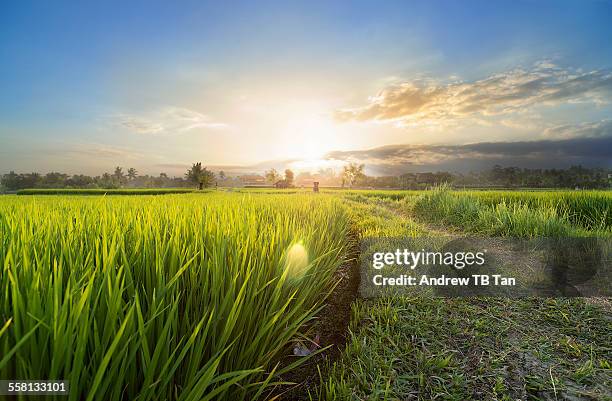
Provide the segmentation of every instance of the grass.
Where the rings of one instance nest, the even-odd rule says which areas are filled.
[[[572,224],[591,230],[604,230],[612,228],[612,214],[610,207],[612,200],[612,192],[592,191],[557,191],[535,192],[490,191],[492,192],[471,192],[466,195],[477,199],[488,206],[503,203],[509,205],[519,205],[533,209],[546,208],[552,208],[559,216],[563,216]]]
[[[300,328],[314,316],[331,285],[330,278],[344,256],[347,221],[338,200],[327,197],[246,196],[237,194],[209,194],[205,197],[197,195],[171,195],[153,198],[125,197],[116,198],[94,197],[3,197],[0,203],[0,323],[3,327],[0,338],[0,376],[4,378],[70,379],[70,400],[155,400],[262,399],[273,385],[276,362]]]
[[[436,298],[416,292],[412,295],[382,295],[378,298],[358,300],[354,305],[347,345],[340,359],[323,368],[319,387],[310,391],[312,400],[455,400],[476,399],[499,400],[530,399],[611,399],[612,382],[611,357],[612,326],[609,310],[582,299],[566,299]],[[416,237],[445,235],[445,228],[451,228],[453,236],[464,232],[518,237],[578,235],[594,235],[548,204],[497,203],[481,201],[474,193],[461,193],[438,190],[429,192],[409,192],[402,198],[375,193],[345,195],[357,225],[364,225],[361,240],[382,236]],[[436,229],[428,228],[425,223],[436,223]]]
[[[555,194],[539,193],[501,193],[485,192],[481,194],[454,192],[441,188],[410,198],[406,198],[406,207],[417,216],[431,222],[460,229],[468,232],[492,236],[529,237],[553,237],[599,235],[611,235],[612,227],[607,224],[605,219],[612,204],[612,197],[587,193],[575,195],[561,195],[555,199]],[[587,217],[582,217],[581,210],[589,210],[589,216],[599,215],[601,220],[597,223]],[[593,224],[582,223],[591,220]]]
[[[609,317],[599,308],[579,299],[451,299],[395,296],[360,302],[354,306],[354,317],[350,340],[341,360],[332,366],[329,375],[310,397],[320,400],[450,400],[483,399],[489,400],[542,399],[609,399],[612,382],[609,345],[612,340],[612,329]]]
[[[393,202],[386,198],[380,199],[348,196],[345,200],[345,204],[354,229],[362,238],[373,237],[399,237],[403,236],[414,237],[427,234],[423,226],[411,219],[403,218],[399,218],[398,214],[392,209]]]

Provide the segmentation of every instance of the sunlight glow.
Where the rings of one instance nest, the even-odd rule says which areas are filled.
[[[288,276],[292,278],[298,278],[303,276],[307,269],[309,262],[308,252],[301,242],[298,242],[290,247],[287,253],[286,261],[286,265],[285,267],[288,272]]]
[[[320,159],[327,153],[339,147],[337,131],[338,129],[337,125],[330,117],[322,115],[315,114],[311,115],[301,116],[290,121],[287,126],[284,133],[284,137],[290,139],[284,143],[286,154],[292,157],[308,160],[315,160]]]
[[[337,171],[341,169],[346,163],[345,161],[337,160],[321,159],[317,158],[315,159],[308,159],[296,161],[289,164],[289,167],[293,170],[299,172],[316,172],[320,170],[333,169],[331,170]]]

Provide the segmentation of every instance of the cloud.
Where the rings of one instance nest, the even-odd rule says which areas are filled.
[[[444,82],[431,79],[422,79],[404,82],[386,87],[379,94],[370,98],[368,104],[361,107],[336,110],[334,114],[338,121],[392,121],[404,125],[447,125],[468,119],[472,122],[486,121],[488,118],[526,112],[539,105],[553,106],[565,103],[573,103],[586,102],[600,104],[608,104],[612,98],[612,72],[608,70],[598,70],[587,72],[561,68],[549,62],[540,62],[528,69],[519,68],[487,77],[483,79],[469,82],[461,81]]]
[[[67,152],[79,156],[85,156],[90,159],[128,160],[136,160],[145,159],[145,155],[130,149],[108,145],[102,144],[97,144],[81,144],[75,145],[70,148],[60,151],[63,153]]]
[[[161,124],[139,118],[133,116],[121,115],[118,119],[118,124],[126,128],[131,131],[142,134],[153,134],[161,132],[165,128]]]
[[[567,139],[514,142],[485,142],[463,145],[444,146],[440,145],[393,145],[364,150],[331,152],[326,155],[326,159],[365,163],[369,174],[400,174],[404,172],[435,171],[455,171],[464,172],[488,168],[496,164],[529,168],[564,168],[578,164],[595,167],[612,167],[612,157],[609,151],[612,147],[612,135],[597,137],[588,137]]]
[[[602,121],[582,123],[577,125],[563,125],[547,128],[544,132],[544,137],[557,138],[561,139],[564,138],[595,138],[608,136],[612,136],[612,120],[608,119]]]
[[[211,129],[222,129],[227,127],[227,124],[213,121],[209,116],[190,109],[175,107],[167,107],[145,116],[139,116],[122,114],[114,117],[115,123],[133,132],[141,134],[175,135],[190,131],[198,128]]]

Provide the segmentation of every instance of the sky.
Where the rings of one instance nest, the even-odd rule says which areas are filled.
[[[612,2],[603,0],[565,1],[302,1],[215,2],[195,1],[53,1],[8,1],[0,4],[0,171],[85,173],[97,175],[118,165],[144,173],[180,175],[193,162],[232,172],[260,171],[270,167],[306,170],[340,166],[348,162],[363,162],[371,174],[390,174],[436,168],[468,169],[512,163],[535,167],[564,167],[575,163],[612,167],[612,115]]]

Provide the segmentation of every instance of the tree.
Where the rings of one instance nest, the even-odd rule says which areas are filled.
[[[286,169],[285,172],[285,180],[288,186],[292,186],[293,185],[294,177],[294,173],[292,170],[288,169]]]
[[[204,166],[202,178],[201,182],[203,187],[206,188],[212,186],[215,181],[215,174]]]
[[[20,186],[21,182],[20,178],[21,174],[17,174],[13,171],[9,171],[11,172],[8,174],[3,175],[1,180],[1,184],[9,190],[16,190],[21,189]]]
[[[85,188],[95,186],[94,184],[94,180],[92,177],[84,175],[74,175],[66,181],[66,184],[71,187],[80,188]]]
[[[201,190],[203,185],[201,179],[203,173],[203,169],[200,161],[199,163],[194,163],[190,169],[186,172],[185,176],[187,180],[195,184],[195,185],[199,185],[198,186]]]
[[[266,181],[270,182],[272,184],[276,183],[280,178],[280,176],[277,171],[273,168],[271,169],[265,173]]]
[[[187,180],[197,185],[200,190],[207,187],[211,186],[214,181],[215,177],[213,172],[209,170],[205,167],[202,167],[201,162],[193,164],[191,168],[187,171],[185,175]]]
[[[356,181],[360,179],[365,177],[364,170],[364,164],[359,165],[355,163],[351,163],[347,166],[344,166],[343,173],[343,180],[347,183],[349,187],[352,187]]]
[[[115,176],[108,173],[104,173],[99,179],[98,182],[98,186],[102,188],[113,189],[113,188],[117,188],[117,182],[118,182]]]
[[[123,172],[123,170],[121,167],[117,166],[113,174],[113,178],[117,181],[117,186],[119,186],[125,183],[127,180]]]
[[[132,180],[136,179],[137,175],[137,170],[134,168],[129,168],[127,174],[129,180]]]
[[[219,179],[221,180],[225,180],[226,176],[225,172],[222,170],[217,174],[219,175]]]

